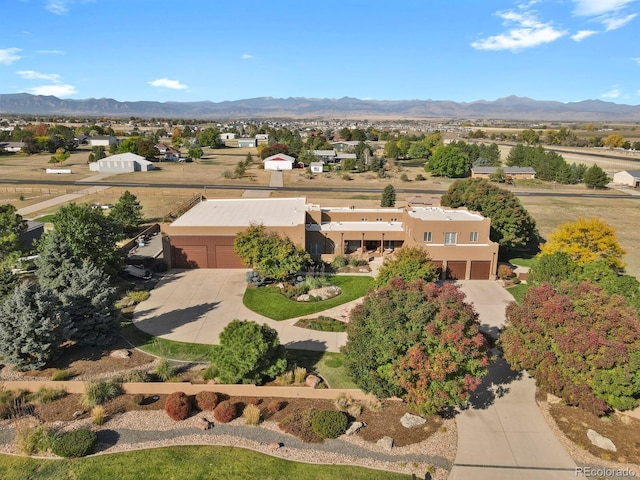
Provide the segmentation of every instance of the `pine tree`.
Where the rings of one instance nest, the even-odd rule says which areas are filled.
[[[585,184],[589,187],[598,188],[602,188],[606,186],[609,181],[607,174],[596,164],[594,164],[585,172],[584,176],[584,180]]]
[[[396,195],[395,188],[390,184],[385,187],[385,188],[382,194],[381,201],[381,207],[395,207]]]
[[[16,288],[0,305],[0,353],[6,362],[13,364],[16,369],[23,370],[39,369],[45,366],[50,360],[56,356],[58,347],[60,343],[60,325],[64,319],[58,303],[53,292],[46,290],[41,290],[37,284],[24,283]]]
[[[125,234],[130,234],[135,232],[143,221],[142,206],[135,195],[131,194],[129,191],[125,191],[120,197],[118,201],[111,210],[109,216],[116,224],[120,225]]]
[[[39,255],[35,262],[38,268],[37,273],[38,281],[42,289],[49,289],[55,292],[63,292],[68,286],[72,271],[76,269],[81,265],[81,261],[75,256],[72,250],[63,238],[62,238],[54,231],[45,236],[39,247],[38,251]]]

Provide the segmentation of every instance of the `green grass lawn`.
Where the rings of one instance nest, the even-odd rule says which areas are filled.
[[[517,303],[521,303],[524,296],[527,292],[530,287],[531,286],[527,284],[521,283],[520,284],[507,288],[507,292],[509,292],[514,298]]]
[[[335,307],[364,296],[374,285],[374,278],[367,276],[331,276],[331,282],[342,289],[342,294],[329,300],[314,302],[298,302],[289,299],[279,293],[279,289],[272,287],[246,288],[243,300],[245,306],[255,312],[275,320],[283,320],[311,314]]]
[[[344,365],[344,356],[342,353],[313,351],[289,349],[287,351],[290,364],[295,364],[307,368],[308,371],[316,371],[322,376],[331,388],[348,388],[346,389],[358,388],[348,375]]]
[[[503,254],[501,253],[499,260],[503,262],[508,262],[514,265],[525,267],[531,267],[535,263],[536,259],[536,253],[511,252],[507,252]]]
[[[401,474],[349,466],[302,464],[238,448],[211,446],[181,446],[113,454],[73,460],[46,460],[0,455],[0,478],[7,480],[42,479],[72,479],[85,480],[89,479],[148,480],[190,480],[219,479],[246,480],[295,479],[331,480],[338,478],[377,480],[405,479],[410,477]]]

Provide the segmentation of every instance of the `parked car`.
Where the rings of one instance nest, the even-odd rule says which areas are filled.
[[[127,274],[134,277],[144,279],[150,279],[153,275],[151,271],[140,266],[131,265],[127,265],[123,270]]]

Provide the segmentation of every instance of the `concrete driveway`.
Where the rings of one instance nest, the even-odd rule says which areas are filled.
[[[497,338],[499,329],[504,325],[506,306],[514,300],[510,293],[496,281],[482,280],[467,280],[455,282],[466,296],[466,302],[472,304],[479,315],[480,327],[481,331],[488,334],[493,338]]]
[[[234,319],[249,320],[267,324],[278,332],[280,340],[286,347],[309,350],[338,352],[346,342],[346,333],[316,331],[293,326],[297,319],[275,321],[262,316],[246,308],[242,301],[246,285],[246,269],[194,269],[192,270],[172,270],[163,277],[152,291],[149,299],[138,305],[134,313],[134,322],[137,327],[152,335],[171,340],[194,343],[209,344],[219,344],[219,335],[228,323]],[[338,317],[347,313],[357,301],[334,308],[328,312]]]

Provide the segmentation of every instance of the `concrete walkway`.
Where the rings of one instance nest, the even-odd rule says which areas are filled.
[[[270,182],[269,186],[271,187],[278,188],[283,187],[283,172],[281,171],[272,171],[270,177]]]

